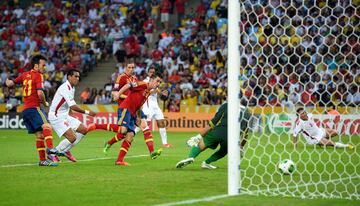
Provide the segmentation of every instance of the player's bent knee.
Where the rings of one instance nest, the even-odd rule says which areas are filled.
[[[88,134],[87,133],[87,128],[83,125],[82,124],[77,128],[76,132],[80,133],[84,135]]]
[[[163,120],[161,120],[157,122],[158,127],[161,128],[165,128],[165,124]]]
[[[141,119],[141,125],[140,126],[143,131],[147,126],[148,126],[146,120],[145,119]]]
[[[43,132],[36,132],[35,135],[36,138],[39,139],[44,139],[44,137],[42,133]]]
[[[127,133],[127,128],[122,126],[121,125],[120,133],[125,134]]]
[[[126,140],[127,141],[132,142],[134,137],[134,133],[132,132],[128,132],[125,138]]]
[[[48,129],[52,130],[52,126],[48,123],[44,123],[42,126],[43,129]]]

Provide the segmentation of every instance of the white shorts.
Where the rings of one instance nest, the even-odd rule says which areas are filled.
[[[148,106],[146,101],[143,106],[142,110],[147,117],[148,122],[149,121],[153,119],[156,120],[160,120],[164,119],[164,116],[162,111],[157,104],[149,104]]]
[[[305,136],[304,136],[308,144],[312,145],[319,144],[322,138],[326,138],[326,132],[324,128],[320,128],[320,130],[319,134],[315,136],[312,138]]]
[[[59,137],[62,137],[67,130],[71,128],[72,129],[75,131],[77,130],[81,123],[79,120],[73,117],[68,115],[69,116],[55,118],[51,118],[50,114],[49,117],[49,121],[52,127],[55,131]]]
[[[169,20],[169,13],[161,13],[161,22],[168,22]]]

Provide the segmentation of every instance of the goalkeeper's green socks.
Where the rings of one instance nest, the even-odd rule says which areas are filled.
[[[189,158],[195,158],[202,152],[200,148],[196,146],[193,146],[190,151],[189,154]]]

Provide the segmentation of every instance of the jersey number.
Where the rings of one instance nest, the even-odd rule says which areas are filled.
[[[23,85],[23,96],[26,97],[31,95],[32,84],[32,80],[24,80]]]

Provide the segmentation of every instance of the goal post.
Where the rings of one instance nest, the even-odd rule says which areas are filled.
[[[327,0],[297,0],[291,1],[269,0],[237,0],[228,2],[228,195],[242,194],[276,196],[285,196],[305,198],[334,198],[360,200],[360,139],[360,82],[359,37],[360,31],[359,2],[347,0],[341,1]],[[297,118],[296,112],[297,108],[303,108],[314,117],[315,123],[322,128],[333,129],[338,134],[330,139],[335,142],[354,145],[354,149],[327,147],[307,144],[304,138],[300,135],[296,149],[292,142],[294,125]],[[242,103],[252,116],[248,121],[248,140],[241,150],[244,154],[240,159],[240,107]],[[288,158],[295,163],[296,171],[290,175],[281,174],[278,169],[279,162]],[[340,113],[331,113],[332,109]]]
[[[239,0],[229,1],[228,23],[229,21],[228,32],[228,85],[231,85],[228,90],[228,150],[228,195],[235,195],[239,194],[240,190],[240,169],[239,171],[240,163],[240,124],[235,124],[239,122],[239,107],[240,103],[239,99],[240,89],[239,81],[240,67],[240,30],[239,26],[240,20],[240,4]]]

